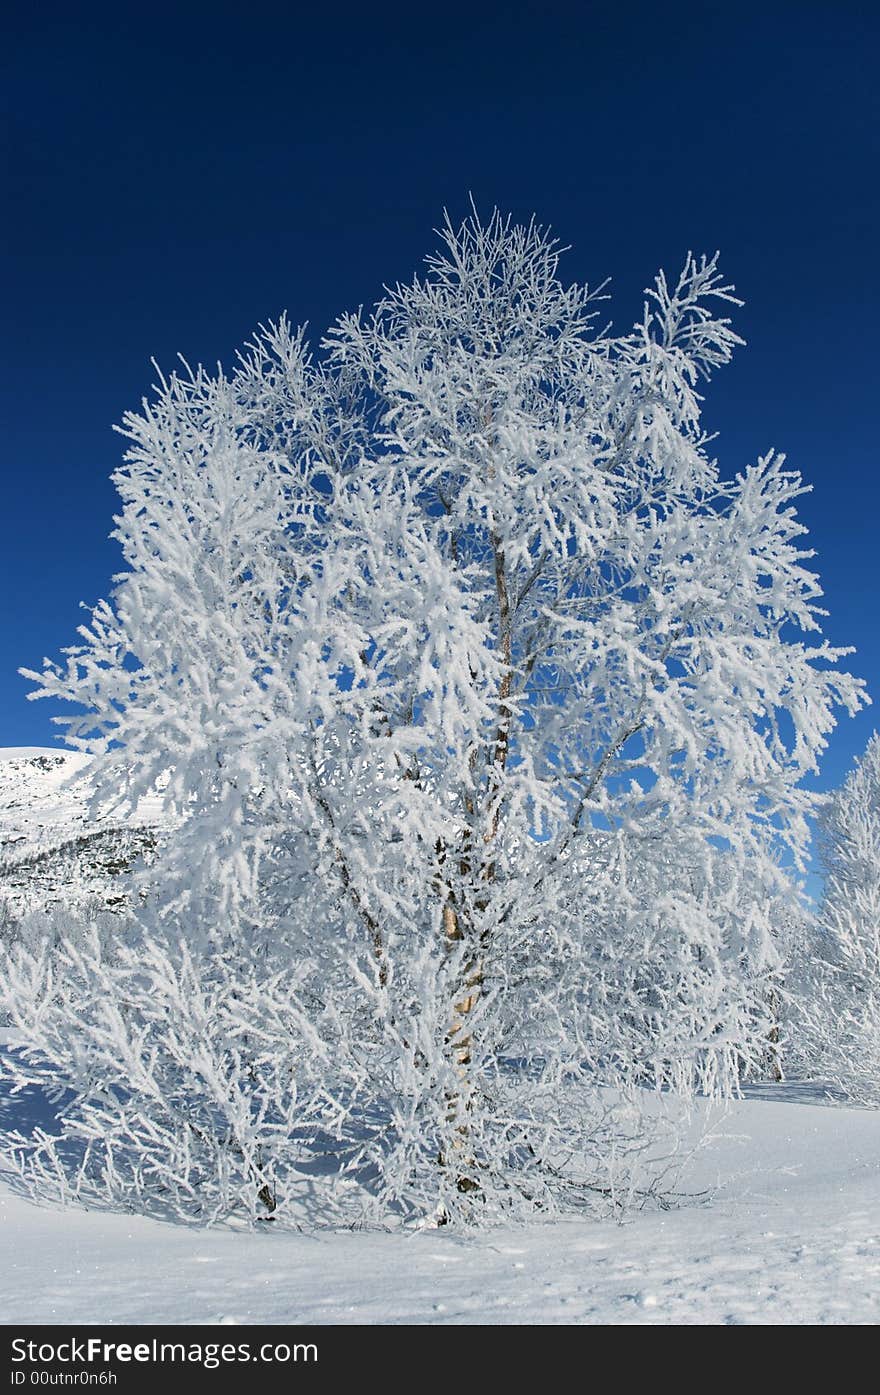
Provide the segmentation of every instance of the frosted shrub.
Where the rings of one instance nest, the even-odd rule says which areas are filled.
[[[300,1096],[324,1050],[296,1003],[301,973],[269,973],[264,963],[241,952],[193,959],[185,943],[150,933],[129,921],[127,939],[110,941],[95,929],[82,928],[79,938],[18,944],[5,956],[2,1001],[10,1023],[9,1044],[2,1048],[4,1079],[16,1089],[41,1089],[57,1109],[54,1125],[4,1136],[4,1151],[35,1196],[107,1203],[207,1222],[239,1212],[252,1218],[286,1213],[300,1195],[307,1200],[308,1178],[300,1169],[310,1156],[305,1136],[310,1113]]]

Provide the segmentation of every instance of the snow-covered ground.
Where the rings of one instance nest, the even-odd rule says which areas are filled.
[[[442,1230],[401,1233],[306,1233],[188,1229],[131,1216],[37,1207],[0,1185],[0,1321],[48,1323],[259,1323],[868,1324],[880,1321],[880,1113],[823,1103],[821,1091],[793,1084],[755,1089],[717,1128],[714,1142],[700,1153],[687,1180],[694,1191],[718,1183],[711,1200],[672,1211],[634,1214],[622,1225],[576,1220],[494,1230],[471,1239]]]

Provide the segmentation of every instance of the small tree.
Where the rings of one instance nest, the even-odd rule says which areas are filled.
[[[284,320],[259,332],[231,375],[189,369],[160,380],[154,400],[126,418],[127,460],[114,477],[123,502],[116,530],[128,567],[60,667],[46,663],[38,692],[84,706],[67,724],[70,742],[93,753],[97,797],[135,801],[163,776],[168,814],[182,824],[150,878],[167,923],[185,932],[193,956],[247,943],[265,954],[314,966],[301,985],[326,1052],[325,1125],[346,1168],[387,1205],[450,1218],[516,1205],[547,1207],[609,1194],[608,1160],[642,1144],[631,1087],[646,1081],[729,1094],[746,1063],[766,1051],[768,983],[776,962],[765,901],[743,889],[788,894],[784,863],[801,866],[814,797],[799,785],[826,742],[836,704],[859,705],[859,684],[833,667],[840,654],[818,638],[819,594],[792,505],[804,487],[773,453],[726,481],[707,452],[697,388],[740,342],[717,307],[734,302],[712,259],[689,257],[676,283],[657,277],[640,324],[620,337],[597,329],[595,293],[559,281],[557,246],[543,230],[495,217],[444,228],[426,276],[390,291],[372,313],[343,316],[315,360]]]

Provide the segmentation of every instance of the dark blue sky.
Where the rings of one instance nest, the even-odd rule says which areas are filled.
[[[443,207],[463,216],[471,190],[479,206],[538,216],[574,247],[565,264],[571,279],[613,278],[615,324],[628,328],[658,264],[676,270],[686,250],[723,250],[723,267],[748,303],[736,323],[750,343],[710,387],[706,413],[723,467],[731,472],[771,445],[785,451],[816,489],[802,504],[826,589],[831,639],[859,647],[851,664],[880,698],[880,626],[877,621],[877,530],[878,104],[879,12],[874,4],[660,4],[278,5],[213,3],[17,6],[7,26],[4,86],[9,136],[6,153],[4,419],[0,568],[4,601],[0,649],[0,745],[51,743],[50,704],[25,702],[28,686],[14,671],[72,642],[81,601],[105,595],[120,556],[108,537],[115,500],[108,478],[122,447],[110,428],[150,388],[150,359],[228,360],[257,322],[285,310],[321,331],[340,311],[374,299],[383,282],[410,276],[429,247]],[[821,781],[834,784],[880,719],[876,709],[838,728]]]

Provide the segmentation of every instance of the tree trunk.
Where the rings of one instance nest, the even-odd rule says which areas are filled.
[[[780,1032],[778,1019],[779,995],[775,989],[771,989],[769,996],[769,1008],[774,1022],[767,1035],[767,1040],[769,1044],[769,1064],[775,1083],[781,1083],[784,1079],[779,1048]]]
[[[453,1015],[447,1035],[459,1084],[455,1090],[447,1092],[447,1118],[454,1126],[450,1143],[451,1155],[441,1155],[441,1165],[455,1171],[457,1189],[464,1193],[479,1191],[476,1162],[469,1154],[469,1127],[467,1118],[471,1105],[471,1089],[470,1072],[473,1042],[468,1020],[479,999],[482,976],[482,964],[478,960],[468,967],[462,987],[453,1004]],[[462,932],[458,916],[451,901],[447,900],[443,908],[443,929],[448,948],[462,941]]]

